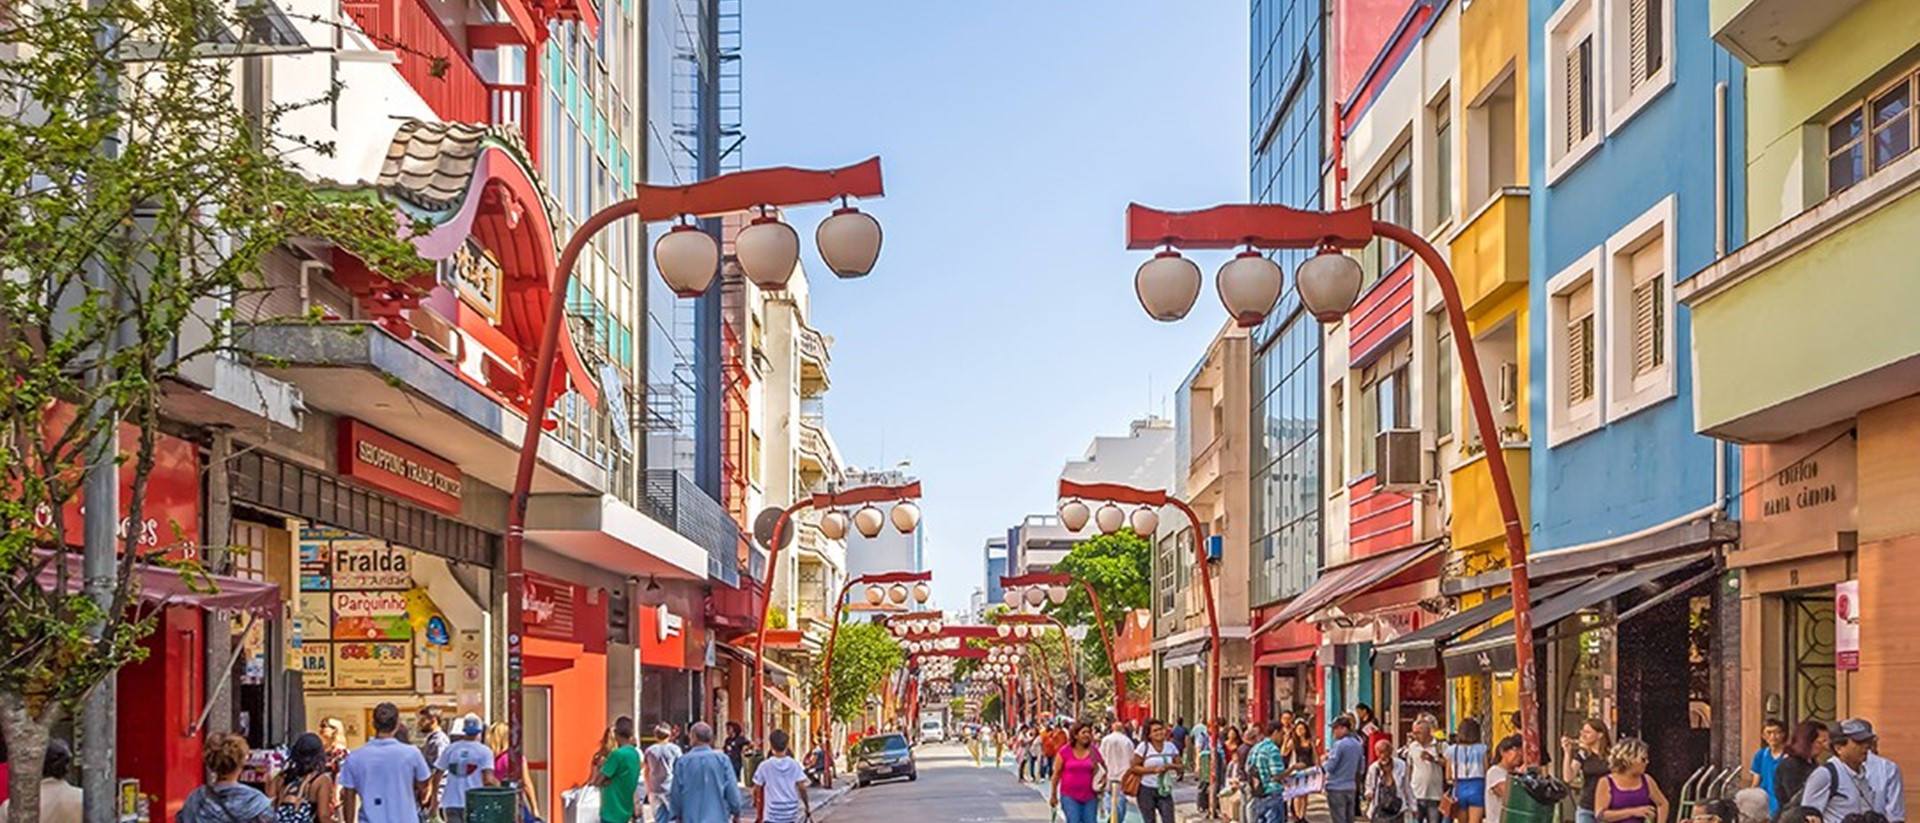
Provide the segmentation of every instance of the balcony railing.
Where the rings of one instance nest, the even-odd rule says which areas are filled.
[[[1190,461],[1187,482],[1188,495],[1199,496],[1208,490],[1221,476],[1221,459],[1225,437],[1217,436]]]
[[[342,10],[365,34],[373,48],[396,53],[399,73],[441,119],[450,122],[509,125],[519,129],[533,151],[535,134],[526,119],[527,86],[491,83],[484,78],[435,11],[421,0],[342,0]]]
[[[803,325],[798,328],[797,339],[801,371],[802,394],[810,397],[825,392],[830,386],[828,370],[831,360],[830,349],[823,335],[815,329]]]
[[[803,471],[811,471],[834,476],[838,476],[839,468],[821,421],[803,416],[800,421],[799,432],[799,455]]]
[[[679,472],[671,469],[651,469],[647,471],[642,508],[651,516],[708,550],[709,578],[737,587],[740,579],[740,549],[742,536],[738,526],[724,508]]]

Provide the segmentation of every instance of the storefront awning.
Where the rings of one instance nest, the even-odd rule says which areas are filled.
[[[1310,646],[1265,653],[1256,658],[1253,664],[1257,667],[1287,667],[1301,664],[1313,659],[1318,648]]]
[[[1535,630],[1544,629],[1580,612],[1590,609],[1629,591],[1678,571],[1702,559],[1705,555],[1693,556],[1592,578],[1560,594],[1550,597],[1532,609]],[[1512,622],[1508,620],[1492,626],[1472,640],[1446,648],[1442,655],[1443,667],[1449,677],[1496,671],[1510,671],[1515,667]]]
[[[1198,665],[1206,656],[1208,649],[1208,641],[1201,640],[1184,644],[1167,649],[1162,656],[1162,668],[1180,668]]]
[[[1390,579],[1441,551],[1445,543],[1437,539],[1389,551],[1324,569],[1316,582],[1295,598],[1283,609],[1254,630],[1253,636],[1257,637],[1327,607],[1336,605]]]
[[[783,686],[791,682],[799,682],[799,675],[792,670],[769,657],[766,662],[769,680]],[[724,643],[715,643],[717,650],[737,659],[751,669],[755,667],[755,655],[751,649]]]
[[[172,568],[139,563],[134,568],[136,589],[134,596],[141,605],[149,607],[188,606],[213,611],[230,611],[250,613],[269,619],[279,614],[283,604],[277,584],[241,578],[196,573],[186,576]],[[81,592],[83,576],[82,556],[77,552],[66,552],[42,568],[36,578],[39,585],[48,589],[58,584],[59,564],[64,563],[67,573],[66,590],[71,593]]]
[[[796,714],[805,715],[806,711],[791,697],[781,690],[769,686],[764,689],[765,694]]]
[[[1458,636],[1509,611],[1513,602],[1510,595],[1501,595],[1451,615],[1387,643],[1376,646],[1373,651],[1373,664],[1376,669],[1388,671],[1427,669],[1440,667],[1440,647]],[[1531,599],[1537,608],[1545,599],[1573,587],[1573,581],[1565,581],[1534,588]]]

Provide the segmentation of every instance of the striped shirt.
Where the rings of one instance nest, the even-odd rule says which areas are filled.
[[[1284,789],[1282,778],[1286,768],[1286,760],[1279,747],[1270,737],[1262,740],[1252,748],[1247,757],[1248,763],[1246,769],[1249,780],[1257,780],[1261,782],[1265,794],[1280,794]]]
[[[1457,781],[1461,780],[1482,779],[1486,777],[1488,764],[1488,746],[1482,742],[1473,744],[1451,744],[1446,747],[1446,755],[1452,768],[1452,778]]]

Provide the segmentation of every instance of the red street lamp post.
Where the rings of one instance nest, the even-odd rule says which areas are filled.
[[[1129,249],[1165,248],[1136,272],[1136,293],[1149,315],[1168,322],[1185,316],[1199,290],[1199,269],[1172,249],[1246,249],[1220,271],[1219,290],[1223,303],[1241,326],[1257,326],[1276,305],[1285,279],[1277,266],[1255,249],[1313,249],[1319,252],[1301,265],[1294,278],[1302,303],[1322,323],[1340,322],[1353,308],[1360,295],[1364,275],[1358,262],[1340,251],[1363,248],[1378,237],[1411,248],[1433,275],[1441,291],[1464,374],[1476,376],[1465,383],[1506,531],[1524,760],[1530,764],[1540,763],[1539,715],[1525,531],[1495,421],[1456,278],[1443,257],[1419,234],[1402,226],[1374,219],[1371,205],[1335,212],[1303,211],[1272,204],[1231,204],[1194,212],[1168,212],[1131,204],[1126,217]]]
[[[835,648],[842,615],[846,608],[846,601],[855,585],[870,586],[869,602],[878,605],[871,592],[878,588],[883,591],[880,599],[885,599],[892,593],[905,591],[908,585],[912,586],[912,596],[918,602],[926,602],[928,589],[924,586],[933,578],[930,571],[916,572],[895,572],[864,575],[849,579],[842,587],[838,597],[832,605],[833,613],[822,665],[821,692],[828,732],[827,755],[831,760],[832,694],[832,676]],[[939,618],[937,614],[930,618],[937,623]],[[884,591],[890,586],[891,592]]]
[[[911,503],[922,494],[918,481],[902,486],[866,486],[833,493],[817,493],[800,499],[782,511],[770,530],[768,570],[764,587],[762,609],[756,631],[754,700],[753,741],[764,742],[765,690],[765,653],[774,574],[788,525],[795,515],[810,508],[824,510],[819,528],[827,538],[837,540],[844,537],[850,521],[867,537],[877,536],[882,527],[881,522],[890,520],[901,532],[911,532],[918,525],[919,513],[917,505]],[[874,504],[894,502],[893,510],[883,516]],[[851,519],[837,507],[862,506]],[[923,603],[925,599],[916,589],[915,596]]]
[[[1046,627],[1051,627],[1059,630],[1065,655],[1069,679],[1074,685],[1073,699],[1076,718],[1082,713],[1079,686],[1082,682],[1078,672],[1077,660],[1072,648],[1072,640],[1067,634],[1065,624],[1050,615],[1009,612],[994,616],[1002,640],[1021,639],[1036,643]]]
[[[1048,598],[1056,604],[1064,601],[1063,587],[1076,583],[1087,595],[1095,616],[1098,631],[1110,665],[1110,675],[1113,681],[1115,710],[1117,715],[1121,705],[1125,703],[1126,684],[1124,674],[1120,669],[1114,638],[1109,629],[1098,592],[1086,581],[1061,572],[1050,572],[1001,577],[1001,585],[1009,592],[1017,592],[1027,587],[1045,587]],[[1024,601],[1024,592],[1019,595]],[[1053,599],[1058,592],[1059,599]]]
[[[877,221],[843,203],[850,197],[879,197],[885,192],[878,157],[855,165],[831,170],[805,170],[786,167],[740,171],[681,186],[639,185],[633,197],[611,205],[588,217],[570,238],[557,261],[532,379],[527,425],[519,453],[503,548],[508,594],[507,623],[508,714],[510,762],[516,770],[522,762],[525,600],[524,531],[541,436],[554,398],[554,373],[566,317],[568,286],[578,259],[594,236],[616,221],[632,216],[650,222],[682,217],[683,222],[661,238],[655,249],[656,263],[668,285],[685,298],[704,292],[718,273],[720,257],[717,241],[684,222],[685,218],[708,217],[761,207],[763,214],[736,238],[736,255],[749,276],[764,288],[782,289],[798,261],[798,239],[791,227],[763,213],[767,207],[792,206],[840,200],[844,205],[819,227],[815,241],[828,266],[843,278],[865,276],[877,259],[881,238]]]
[[[1197,513],[1184,501],[1161,490],[1150,490],[1112,483],[1086,484],[1062,479],[1059,484],[1061,522],[1069,531],[1078,532],[1092,519],[1103,533],[1111,534],[1128,524],[1149,541],[1159,525],[1155,507],[1171,505],[1187,517],[1194,534],[1195,557],[1201,583],[1209,633],[1209,655],[1207,679],[1209,699],[1208,718],[1219,718],[1221,638],[1215,598],[1212,585],[1212,571],[1206,552],[1206,533]],[[1130,517],[1120,510],[1117,504],[1140,506]],[[1085,501],[1106,501],[1099,512],[1092,512]]]

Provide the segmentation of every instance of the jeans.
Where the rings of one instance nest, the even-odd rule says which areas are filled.
[[[1038,759],[1038,772],[1040,780],[1046,780],[1051,779],[1053,763],[1053,758],[1043,756]]]
[[[1064,823],[1098,823],[1098,810],[1099,802],[1098,798],[1086,801],[1082,801],[1063,795],[1059,798]]]
[[[1594,811],[1589,809],[1580,808],[1576,810],[1576,823],[1598,823],[1597,815]]]
[[[671,823],[671,812],[666,796],[662,795],[653,801],[654,819],[654,823]]]
[[[1443,823],[1444,818],[1440,811],[1440,799],[1420,799],[1415,802],[1414,815],[1414,823]],[[1587,821],[1584,823],[1595,823],[1595,821]]]
[[[1334,790],[1328,789],[1325,794],[1332,823],[1354,823],[1356,807],[1356,791],[1352,789]]]
[[[1253,800],[1253,817],[1254,823],[1286,823],[1289,802],[1277,793]]]
[[[1106,809],[1110,823],[1124,823],[1127,816],[1127,797],[1119,780],[1109,781],[1107,788]]]
[[[1176,823],[1174,804],[1172,795],[1161,795],[1157,787],[1143,785],[1135,798],[1141,809],[1143,823],[1156,823],[1156,814],[1158,823]]]

